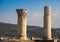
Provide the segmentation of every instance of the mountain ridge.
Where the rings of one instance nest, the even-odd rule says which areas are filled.
[[[43,37],[44,35],[44,28],[39,26],[29,26],[28,24],[27,29],[27,33],[28,37]],[[3,34],[6,34],[6,32],[10,34],[16,34],[18,29],[17,28],[17,24],[13,24],[5,23],[0,22],[0,33],[1,35],[3,31]],[[58,34],[56,33],[59,32],[59,34],[58,36],[60,37],[59,35],[60,35],[60,28],[58,28],[54,29],[56,28],[52,28],[52,37],[54,37]]]

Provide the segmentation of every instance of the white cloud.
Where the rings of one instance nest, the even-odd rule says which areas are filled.
[[[39,26],[43,26],[43,21],[42,14],[41,14],[38,12],[33,12],[30,16],[28,15],[27,17],[28,21],[28,25],[34,25]]]
[[[54,28],[60,27],[60,12],[58,11],[56,11],[52,13],[52,27],[56,27]]]
[[[43,26],[43,13],[37,12],[32,12],[28,14],[27,15],[27,24],[29,25],[42,26]],[[14,13],[11,15],[7,15],[3,16],[5,15],[1,16],[0,17],[0,22],[4,22],[8,23],[17,24],[17,15],[18,14]],[[60,27],[60,12],[56,11],[57,12],[54,12],[50,15],[52,15],[52,27]]]
[[[52,16],[55,17],[60,16],[60,12],[58,11],[54,11],[56,12],[52,13]]]

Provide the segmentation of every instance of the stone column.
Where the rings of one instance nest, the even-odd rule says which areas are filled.
[[[17,9],[16,12],[17,10],[18,20],[18,33],[20,36],[21,41],[22,40],[26,40],[27,38],[27,25],[26,27],[27,22],[26,24],[27,21],[26,21],[27,9]]]
[[[49,6],[45,6],[44,9],[44,31],[45,39],[51,39],[51,7]]]

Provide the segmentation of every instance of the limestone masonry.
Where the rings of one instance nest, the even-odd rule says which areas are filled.
[[[43,42],[57,42],[57,40],[53,39],[52,40],[51,33],[51,7],[49,6],[44,6],[44,20],[43,18],[44,26],[44,37],[41,37],[44,39],[34,40],[33,40],[31,36],[31,39],[27,39],[27,22],[26,24],[27,20],[26,22],[27,9],[16,9],[16,10],[18,17],[18,30],[17,34],[19,35],[20,40],[22,40],[24,41],[23,42],[25,42],[24,39],[25,40],[28,40],[26,42],[27,42],[31,41],[29,42],[38,42],[36,41]]]
[[[46,39],[51,39],[51,7],[49,6],[45,6],[44,9],[44,35]]]
[[[25,40],[27,39],[27,35],[26,30],[27,32],[27,28],[26,23],[27,25],[26,21],[27,9],[16,9],[18,17],[18,35],[20,35],[20,39]]]

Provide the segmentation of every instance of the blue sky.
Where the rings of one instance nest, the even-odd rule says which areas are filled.
[[[60,0],[0,0],[0,22],[10,23],[15,24],[17,24],[17,16],[16,9],[20,8],[24,8],[28,9],[27,20],[27,25],[32,25],[39,26],[43,27],[43,22],[44,10],[44,6],[51,6],[52,10],[51,8],[52,12],[51,16],[52,18],[52,27],[56,28],[60,28]]]

